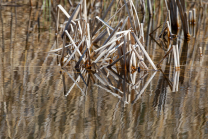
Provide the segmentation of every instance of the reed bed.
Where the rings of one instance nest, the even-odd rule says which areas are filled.
[[[138,3],[134,1],[127,1],[113,1],[105,3],[105,8],[100,4],[103,4],[94,0],[91,4],[89,1],[71,2],[67,3],[69,7],[69,12],[60,4],[54,3],[56,2],[43,1],[40,11],[33,11],[35,14],[35,24],[31,25],[31,18],[29,15],[29,22],[27,32],[26,46],[25,49],[29,49],[28,43],[28,39],[31,33],[30,28],[32,26],[32,29],[40,31],[39,24],[39,17],[47,11],[51,13],[52,16],[47,17],[50,24],[52,19],[55,23],[56,35],[56,39],[47,57],[52,53],[53,53],[56,58],[52,59],[61,67],[61,75],[65,96],[68,96],[71,91],[76,85],[85,96],[89,81],[92,77],[100,80],[108,88],[114,88],[114,91],[119,90],[119,87],[111,86],[113,85],[105,82],[109,80],[107,77],[110,72],[108,69],[113,69],[114,76],[119,76],[116,82],[120,82],[124,83],[128,82],[130,86],[135,86],[134,79],[132,78],[134,73],[142,71],[149,72],[152,70],[156,71],[161,68],[161,64],[167,59],[174,64],[175,70],[179,72],[181,63],[180,59],[182,51],[180,44],[181,40],[177,38],[182,34],[174,34],[172,25],[174,18],[170,17],[169,6],[171,1],[165,1],[166,8],[165,21],[158,20],[157,26],[153,29],[151,21],[148,25],[148,29],[146,39],[144,33],[144,20],[140,21],[139,13],[136,9]],[[155,57],[151,55],[148,47],[150,41],[149,36],[157,43],[155,45],[163,49],[165,53],[160,61],[155,65],[153,59]],[[172,9],[177,9],[180,7],[179,13],[187,17],[185,13],[186,8],[183,1]],[[93,75],[100,70],[104,70],[107,74],[101,77]],[[71,79],[73,83],[69,90],[67,86],[67,78]],[[149,8],[148,9],[152,16],[157,16],[151,10],[151,2],[152,1],[148,1]],[[94,12],[89,9],[96,5],[95,9],[103,11],[103,15],[99,12]],[[184,35],[187,30],[187,26],[181,20]],[[74,77],[70,70],[75,70],[79,73],[78,77]],[[193,8],[194,17],[190,16],[190,21],[196,19],[196,10]],[[79,82],[83,82],[86,85],[84,89],[78,85]],[[124,88],[119,91],[123,91],[124,96],[128,94],[125,88]],[[202,47],[199,47],[199,52],[202,57]],[[141,0],[140,6],[144,8],[144,4]],[[186,31],[184,31],[184,26],[186,26]],[[192,50],[195,52],[195,46]],[[150,15],[149,22],[152,18]],[[160,7],[161,3],[157,3]],[[48,10],[44,8],[48,6]],[[101,79],[106,77],[106,80]],[[183,39],[187,40],[186,37]]]
[[[147,37],[144,36],[144,19],[141,23],[136,6],[133,0],[113,1],[102,3],[95,1],[90,2],[85,0],[82,0],[76,3],[68,2],[75,7],[68,12],[61,4],[57,5],[56,26],[56,49],[49,50],[49,53],[54,53],[57,57],[57,63],[61,68],[62,79],[64,87],[64,93],[67,97],[75,85],[79,88],[83,95],[87,95],[85,93],[89,84],[86,82],[91,79],[90,74],[91,74],[103,84],[108,91],[109,87],[115,91],[119,89],[110,83],[107,75],[111,72],[107,69],[113,69],[116,74],[123,81],[117,80],[116,82],[126,83],[128,79],[127,75],[131,76],[136,72],[142,70],[148,72],[152,70],[156,71],[162,67],[160,65],[167,57],[169,62],[173,61],[174,65],[176,71],[180,71],[180,50],[178,37],[179,19],[179,14],[184,36],[184,40],[190,40],[189,28],[189,24],[186,10],[185,1],[165,0],[164,3],[166,7],[166,12],[165,21],[158,20],[158,26],[151,31],[152,26],[151,19],[154,14],[152,8],[153,8],[151,0],[147,0],[147,4],[149,15],[149,22],[148,26]],[[162,59],[155,65],[148,52],[149,36],[154,40],[159,47],[163,48],[165,53]],[[178,91],[178,87],[179,74],[176,72],[173,83],[171,86],[173,92]],[[67,92],[65,79],[67,75],[74,83]],[[122,95],[124,102],[129,103],[127,100],[128,93],[126,93],[125,84],[120,92],[124,91]],[[77,78],[73,78],[68,69],[73,69],[80,73]],[[192,23],[196,17],[195,9],[193,9],[193,17],[190,11],[189,19]],[[145,8],[144,1],[140,1],[141,11],[143,10],[143,15],[145,12]],[[95,73],[101,70],[107,74],[101,77]],[[85,89],[80,87],[77,83],[81,81],[86,85]],[[65,16],[66,21],[60,22],[60,15]],[[129,86],[135,86],[130,77]],[[99,7],[96,11],[102,11],[103,13],[92,11],[97,8],[96,5]],[[62,47],[58,46],[60,38]],[[103,6],[105,8],[98,9]],[[160,1],[159,6],[162,5]]]
[[[156,72],[157,68],[147,52],[143,44],[144,40],[143,24],[140,23],[138,15],[134,3],[131,1],[126,1],[120,2],[116,9],[115,14],[112,15],[107,22],[104,21],[109,11],[114,10],[112,7],[116,4],[116,1],[111,1],[109,5],[104,13],[101,17],[97,16],[94,18],[90,18],[93,14],[86,10],[90,8],[89,2],[88,5],[86,1],[87,0],[83,0],[78,3],[75,9],[70,16],[68,12],[60,5],[57,6],[58,10],[58,15],[63,14],[68,18],[68,21],[60,24],[62,25],[58,28],[57,32],[60,32],[62,40],[62,48],[54,49],[48,52],[57,54],[58,63],[62,70],[62,76],[64,87],[65,89],[65,72],[71,78],[74,83],[72,87],[68,91],[64,90],[66,97],[70,93],[75,84],[78,87],[84,96],[85,94],[83,90],[77,83],[81,80],[85,83],[87,89],[88,85],[85,80],[89,80],[91,78],[85,79],[84,78],[81,73],[77,79],[74,79],[71,74],[67,70],[67,68],[74,65],[74,67],[78,72],[83,71],[88,74],[93,71],[93,76],[99,80],[107,88],[111,88],[118,91],[118,88],[109,84],[108,80],[105,80],[95,73],[99,71],[99,70],[114,69],[113,72],[119,72],[114,75],[119,76],[123,81],[125,85],[127,78],[127,74],[131,73],[132,74],[138,70],[142,69],[143,70],[148,71],[152,68],[148,67],[144,61],[145,56],[152,67]],[[122,95],[124,99],[128,99],[127,98],[128,94],[126,92],[124,86]],[[123,11],[125,8],[126,12],[120,12],[125,16],[118,16],[119,11]],[[94,28],[89,24],[96,23]],[[57,18],[57,23],[59,23],[59,15]],[[125,72],[121,75],[117,74],[120,72]],[[129,84],[134,86],[136,85],[131,83]],[[124,100],[124,102],[129,103],[128,101]],[[137,29],[141,29],[138,33]],[[108,70],[104,72],[110,73]],[[120,83],[120,79],[116,81]],[[101,76],[107,79],[108,77]],[[56,40],[56,44],[59,42]],[[115,17],[117,18],[115,21]]]
[[[184,39],[183,29],[179,29],[176,36],[171,26],[171,21],[166,10],[161,10],[162,1],[152,4],[154,12],[152,17],[148,19],[148,14],[143,18],[142,10],[136,9],[140,6],[133,2],[140,20],[140,26],[134,26],[135,15],[131,17],[133,26],[136,30],[131,28],[128,12],[124,10],[119,10],[121,6],[125,9],[124,1],[117,9],[114,2],[110,13],[109,11],[104,20],[102,15],[111,3],[107,1],[101,5],[97,2],[90,4],[86,2],[91,8],[87,8],[87,15],[89,22],[80,21],[80,28],[89,28],[85,24],[89,23],[90,39],[87,30],[79,30],[78,16],[74,21],[78,26],[76,31],[75,25],[71,22],[72,28],[69,34],[74,42],[66,35],[65,43],[61,37],[68,19],[60,10],[58,22],[58,10],[57,5],[61,4],[67,12],[70,17],[78,4],[71,0],[71,4],[67,1],[44,1],[32,1],[32,7],[26,9],[27,1],[19,1],[15,4],[3,1],[0,9],[1,37],[0,84],[1,89],[0,98],[0,119],[1,123],[0,138],[132,138],[146,138],[150,137],[167,138],[207,138],[207,88],[206,84],[207,80],[207,27],[206,6],[195,4],[196,14],[196,23],[189,26],[191,38],[189,42]],[[102,54],[101,49],[94,57],[90,57],[94,51],[100,48],[111,34],[113,30],[119,23],[122,16],[123,22],[112,37],[121,37],[119,44],[111,43],[103,48],[106,53],[94,64],[93,62]],[[124,62],[124,40],[126,45],[131,44],[131,52],[126,49],[126,63],[130,54],[134,52],[130,58],[131,68],[126,65],[126,74],[120,61]],[[134,37],[134,33],[158,69],[157,74],[138,45]],[[177,51],[177,46],[179,54],[180,71],[175,68],[173,48]],[[95,29],[96,25],[101,22],[96,16],[108,24],[101,23],[93,39],[90,29]],[[66,47],[62,65],[60,60],[64,43]],[[122,35],[122,31],[129,31],[131,39]],[[192,10],[191,3],[187,3],[187,11]],[[87,49],[87,40],[92,45],[92,49]],[[89,12],[93,9],[99,11],[93,15]],[[68,59],[75,52],[68,64],[64,65]],[[113,16],[115,11],[119,12],[117,16]],[[126,21],[124,29],[119,31]],[[82,33],[84,37],[74,37],[79,35]],[[111,68],[106,68],[115,61]],[[171,35],[169,31],[168,24],[171,28]],[[8,14],[12,8],[13,14]],[[142,66],[142,60],[147,67]],[[105,45],[112,41],[111,38]],[[21,9],[18,5],[24,5]],[[179,28],[182,22],[179,20]],[[146,14],[148,9],[144,8]]]

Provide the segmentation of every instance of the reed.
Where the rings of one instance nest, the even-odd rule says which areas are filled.
[[[178,10],[177,5],[175,0],[169,0],[168,6],[169,6],[171,21],[171,25],[172,29],[174,32],[174,34],[177,34],[175,32],[179,31],[178,30],[179,25],[178,20]]]
[[[153,14],[152,9],[152,7],[151,0],[147,0],[147,5],[149,13],[150,18]]]
[[[186,40],[190,40],[190,36],[188,26],[189,28],[187,13],[186,12],[185,5],[185,1],[183,0],[182,1],[176,0],[177,5],[179,10],[179,13],[181,18],[183,31],[184,31],[184,36]]]

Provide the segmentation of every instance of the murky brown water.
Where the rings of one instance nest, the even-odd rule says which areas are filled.
[[[78,84],[86,96],[83,96],[81,91],[76,85],[69,94],[65,96],[60,68],[57,64],[57,57],[47,52],[51,49],[54,42],[55,26],[52,16],[47,10],[40,11],[41,2],[38,7],[33,6],[32,8],[22,1],[14,3],[3,1],[0,9],[1,13],[0,28],[0,89],[0,138],[75,138],[79,139],[84,138],[96,138],[101,139],[116,138],[120,139],[143,138],[176,138],[195,139],[208,138],[208,59],[207,8],[202,16],[199,16],[200,23],[194,26],[190,42],[184,44],[183,35],[179,35],[179,41],[180,63],[181,69],[176,73],[180,76],[176,77],[173,62],[169,65],[166,58],[161,65],[162,71],[149,71],[147,75],[144,71],[134,73],[135,82],[141,83],[135,89],[131,86],[128,80],[134,78],[129,76],[127,81],[123,83],[123,79],[116,81],[115,74],[107,69],[100,70],[96,73],[82,73],[86,83],[89,76],[89,84],[88,88],[82,80]],[[147,34],[145,41],[148,53],[155,63],[158,63],[165,53]],[[102,80],[111,82],[113,86],[119,87],[123,91],[123,85],[127,96],[125,105],[122,97],[104,85]],[[147,16],[144,25],[145,33],[150,28],[152,30],[157,27],[156,16],[151,24]],[[66,73],[66,90],[69,90],[73,82]],[[178,91],[173,92],[174,79],[179,78]],[[69,73],[75,80],[79,75],[70,70]],[[201,58],[198,47],[202,47],[203,55]],[[123,76],[116,76],[116,78],[123,78]]]

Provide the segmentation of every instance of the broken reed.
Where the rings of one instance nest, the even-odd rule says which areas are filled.
[[[179,25],[178,20],[178,10],[177,5],[175,0],[169,0],[168,3],[168,10],[170,11],[171,25],[172,30],[174,34],[177,34],[178,29]]]
[[[183,30],[184,34],[185,41],[186,40],[190,40],[189,27],[188,19],[186,10],[185,5],[185,0],[180,0],[182,1],[176,0],[176,2],[178,7],[181,20]]]

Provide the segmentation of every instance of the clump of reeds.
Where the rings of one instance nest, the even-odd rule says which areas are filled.
[[[58,48],[50,51],[51,52],[56,54],[58,58],[58,63],[63,71],[62,73],[67,73],[74,82],[73,87],[76,83],[77,87],[80,79],[87,85],[88,85],[81,73],[84,71],[93,71],[93,74],[100,80],[102,79],[94,73],[106,68],[111,69],[115,68],[119,73],[119,69],[124,70],[124,78],[128,73],[133,74],[136,70],[140,71],[140,69],[147,71],[152,67],[156,71],[160,66],[161,62],[168,57],[170,60],[170,53],[173,52],[175,70],[180,70],[180,53],[177,40],[178,22],[178,14],[179,12],[185,40],[189,40],[190,37],[188,27],[188,19],[185,6],[185,1],[173,0],[165,1],[167,12],[167,16],[165,22],[161,24],[163,25],[161,33],[154,39],[152,34],[161,26],[157,27],[151,34],[149,29],[146,36],[150,35],[158,45],[166,51],[166,53],[156,67],[154,63],[145,48],[143,23],[140,23],[137,10],[132,0],[128,1],[124,0],[119,3],[115,4],[117,1],[113,0],[105,3],[105,11],[102,11],[103,9],[96,13],[89,9],[96,5],[102,5],[103,3],[97,4],[95,0],[93,4],[85,0],[81,0],[73,10],[73,12],[69,13],[60,5],[58,5],[57,28],[57,33],[61,35],[62,43],[61,48]],[[80,74],[79,79],[74,79],[66,69],[76,69]],[[66,16],[68,20],[59,25],[59,20],[60,10]],[[147,0],[147,4],[149,13],[149,17],[153,16],[151,0]],[[143,8],[143,15],[145,12],[145,8],[144,1],[140,1]],[[148,67],[147,62],[144,62],[144,58],[146,58],[151,67]],[[162,42],[161,45],[157,42],[158,38]],[[79,87],[83,94],[85,94],[83,90]],[[195,19],[195,16],[189,19]],[[58,38],[57,40],[56,39],[58,45]]]
[[[115,14],[110,17],[107,21],[105,19],[107,16],[109,10],[113,10],[113,5],[116,1],[112,0],[104,13],[100,18],[99,14],[90,17],[89,11],[87,10],[91,6],[84,0],[78,4],[74,10],[71,15],[60,5],[58,5],[58,16],[60,11],[69,19],[60,25],[60,27],[57,27],[57,32],[61,33],[62,43],[62,47],[50,51],[58,56],[58,63],[62,69],[62,74],[66,73],[70,77],[74,83],[68,92],[65,89],[65,93],[67,96],[76,84],[81,91],[84,96],[86,94],[81,87],[77,83],[81,80],[88,86],[87,82],[82,75],[82,71],[93,71],[93,75],[101,81],[106,86],[112,88],[116,88],[113,86],[107,83],[100,77],[95,73],[106,68],[111,69],[115,68],[124,72],[124,82],[126,82],[127,74],[132,74],[138,69],[139,73],[141,69],[146,71],[151,70],[144,61],[145,56],[154,70],[157,70],[156,66],[145,49],[144,45],[144,39],[143,24],[140,23],[137,11],[132,1],[123,1],[121,6],[116,8]],[[79,73],[79,78],[75,79],[73,77],[68,71],[69,67],[72,69],[76,69]],[[59,15],[57,18],[57,26],[59,22]],[[118,16],[119,12],[124,16]],[[63,75],[63,82],[65,82],[65,78]],[[124,93],[125,95],[125,88],[123,88]],[[124,8],[126,9],[126,13],[124,12]],[[117,20],[114,18],[117,17]]]
[[[63,31],[61,36],[63,41],[62,47],[51,51],[57,53],[61,50],[61,54],[59,56],[60,66],[63,68],[71,64],[75,61],[76,69],[82,67],[86,68],[90,68],[95,65],[100,68],[107,67],[111,67],[118,62],[119,62],[122,69],[129,71],[141,66],[142,68],[146,70],[148,69],[146,65],[143,61],[143,55],[139,55],[142,51],[145,56],[156,71],[157,69],[153,62],[144,48],[144,47],[140,41],[142,33],[138,39],[138,34],[136,30],[136,26],[141,27],[137,13],[134,5],[132,1],[128,2],[128,3],[124,0],[124,4],[127,10],[128,15],[116,22],[117,26],[113,27],[109,24],[109,21],[104,21],[107,11],[102,18],[95,16],[94,19],[89,19],[87,11],[87,7],[86,0],[82,3],[79,3],[74,11],[71,16],[67,13],[65,9],[60,5],[57,7],[65,14],[68,19],[68,21],[63,24],[60,29]],[[90,20],[97,23],[94,30],[90,27]],[[113,0],[107,10],[110,10],[114,1]],[[75,60],[78,55],[78,61]],[[67,50],[70,52],[67,55]],[[136,16],[136,19],[133,18]],[[119,8],[122,9],[123,7]],[[104,25],[101,27],[99,26]]]

